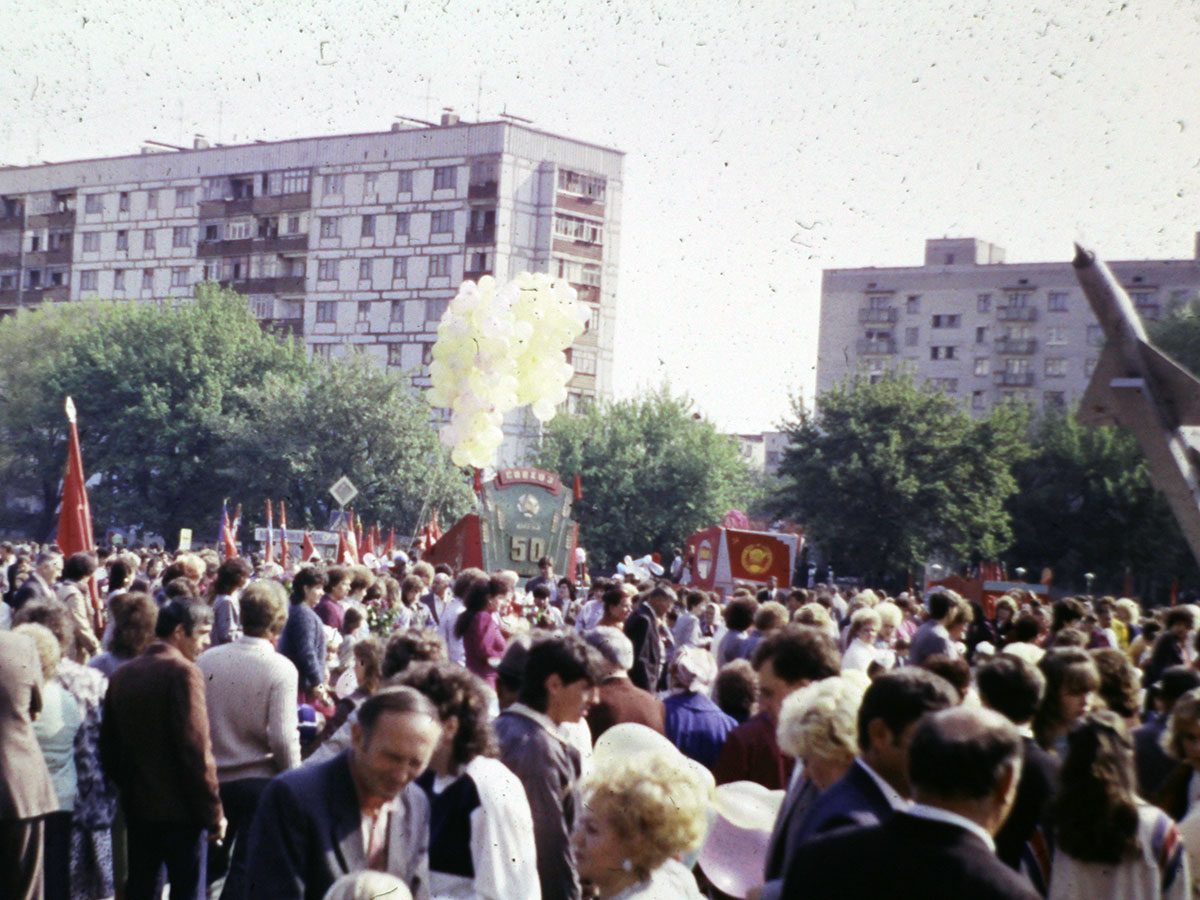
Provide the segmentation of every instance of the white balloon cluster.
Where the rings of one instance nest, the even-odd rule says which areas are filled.
[[[563,353],[583,331],[588,312],[576,299],[576,291],[565,282],[551,279],[546,273],[523,273],[500,287],[491,276],[463,283],[440,320],[430,371],[431,385],[425,396],[431,407],[451,409],[451,421],[440,430],[441,441],[450,448],[454,465],[484,468],[492,463],[502,439],[503,413],[528,403],[539,420],[549,421],[567,395],[566,385],[574,371]]]

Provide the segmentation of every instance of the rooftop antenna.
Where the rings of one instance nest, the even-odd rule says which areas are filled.
[[[397,120],[408,122],[430,127],[436,127],[434,123],[421,119],[397,114],[392,117]]]
[[[506,111],[506,103],[505,108],[500,114],[501,117],[512,121],[525,123],[528,124],[532,124],[534,120],[511,114]]]
[[[185,148],[185,147],[154,140],[147,139],[142,141],[143,144],[161,147],[178,151],[183,151],[189,148]]]

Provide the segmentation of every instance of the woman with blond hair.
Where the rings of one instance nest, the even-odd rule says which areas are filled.
[[[856,670],[868,673],[872,664],[876,662],[877,656],[875,644],[881,621],[880,615],[873,608],[862,606],[852,614],[847,634],[849,642],[842,660],[842,671]]]
[[[1200,688],[1189,691],[1181,696],[1172,707],[1167,729],[1162,739],[1162,746],[1166,753],[1178,763],[1151,799],[1157,805],[1176,820],[1181,820],[1191,811],[1198,808],[1196,800],[1200,795]]]
[[[712,784],[703,782],[680,753],[665,751],[643,753],[608,765],[598,766],[583,784],[583,813],[577,819],[572,839],[579,878],[601,900],[702,900],[694,876],[676,857],[699,847],[708,830],[707,813],[713,798]]]

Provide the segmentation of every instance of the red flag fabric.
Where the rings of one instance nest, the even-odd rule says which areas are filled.
[[[473,490],[477,495],[481,493],[482,489],[482,471],[475,467],[473,474]]]
[[[80,445],[76,421],[76,410],[72,399],[68,397],[64,406],[69,425],[67,465],[63,483],[57,539],[59,547],[67,557],[75,553],[94,550],[92,518],[85,483]],[[88,581],[93,613],[97,616],[101,609],[95,578]]]
[[[375,548],[373,536],[373,532],[369,528],[364,537],[364,538],[361,550],[363,557],[368,553],[375,554]]]
[[[302,552],[303,562],[309,562],[316,553],[315,546],[312,541],[309,532],[305,529],[302,546]]]
[[[289,546],[286,534],[287,525],[286,520],[286,506],[284,501],[280,502],[280,532],[281,554],[281,563],[286,567],[289,560]]]
[[[394,527],[390,527],[389,533],[384,552],[389,561],[393,558],[395,551],[395,534]]]
[[[573,488],[574,500],[577,502],[582,499],[582,488],[580,475],[576,473],[573,480]]]
[[[273,518],[272,502],[268,499],[266,502],[266,507],[267,525],[266,523],[267,535],[263,559],[265,563],[274,563],[274,555],[273,547],[274,541]]]
[[[359,552],[356,534],[352,529],[344,534],[347,547],[348,564],[358,565],[361,558]]]
[[[233,535],[233,529],[226,511],[223,511],[222,522],[222,540],[225,556],[228,559],[234,558],[238,556],[235,542]]]
[[[346,531],[340,531],[337,550],[336,561],[338,565],[344,565],[350,563],[347,535]]]

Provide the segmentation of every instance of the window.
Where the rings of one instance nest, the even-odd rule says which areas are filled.
[[[0,273],[0,290],[14,290],[16,282],[16,273],[10,272],[6,272],[4,273]]]
[[[944,393],[957,393],[958,389],[958,378],[934,378],[932,381],[936,389]]]
[[[120,192],[119,197],[119,203],[118,208],[120,212],[128,212],[130,209],[130,196],[129,192]]]
[[[149,290],[153,289],[154,275],[154,268],[143,269],[142,273],[141,286],[143,290]]]
[[[371,301],[364,300],[357,302],[357,321],[364,322],[369,320],[371,307]]]
[[[456,183],[457,167],[453,166],[443,166],[434,168],[434,190],[451,189],[456,188]]]
[[[413,174],[412,170],[403,170],[398,173],[398,193],[411,193],[413,189]]]
[[[1068,311],[1068,292],[1050,291],[1048,295],[1047,307],[1049,311],[1058,312],[1064,312]]]
[[[69,249],[71,238],[71,231],[50,231],[48,237],[48,249],[52,251]]]
[[[396,213],[396,236],[407,236],[410,232],[410,214],[406,212]]]
[[[987,326],[980,326],[975,328],[975,344],[984,344],[988,342],[988,330]]]
[[[118,230],[116,234],[116,249],[119,251],[126,251],[129,249],[128,230]]]
[[[185,267],[172,268],[171,287],[187,287],[189,283],[189,269]]]
[[[398,257],[393,259],[393,279],[405,279],[407,276],[407,257]]]
[[[249,222],[245,221],[228,222],[225,226],[225,240],[241,240],[251,237],[251,227]]]
[[[103,194],[89,194],[85,196],[85,213],[94,214],[103,212]]]
[[[449,276],[449,268],[449,263],[450,259],[449,255],[434,255],[429,257],[429,277]]]
[[[437,210],[432,212],[431,217],[431,233],[452,233],[454,226],[454,210]]]
[[[375,236],[375,215],[363,215],[361,218],[361,225],[360,236],[364,238]]]
[[[981,390],[972,391],[972,399],[971,408],[974,410],[982,410],[985,406],[985,393]]]
[[[330,259],[323,259],[318,261],[318,280],[332,281],[336,281],[338,278],[337,268],[338,264],[338,260]]]
[[[157,210],[158,206],[158,190],[151,190],[147,192],[147,210]]]
[[[274,309],[274,298],[270,296],[257,296],[252,299],[251,303],[253,314],[260,319],[269,319],[273,317]]]
[[[589,306],[589,316],[588,320],[585,324],[585,332],[598,334],[600,327],[600,308],[597,306]]]
[[[207,242],[215,241],[219,240],[219,225],[215,224],[207,224],[205,228],[204,236],[203,240]]]
[[[41,287],[41,271],[37,269],[32,269],[27,271],[27,287],[34,289]]]
[[[974,376],[987,376],[991,373],[990,358],[976,358],[974,365]]]
[[[991,295],[988,293],[983,293],[978,295],[977,296],[977,311],[980,313],[986,313],[990,312],[991,306]]]
[[[930,346],[930,360],[950,360],[956,358],[956,346]]]
[[[1004,373],[1014,375],[1027,374],[1030,370],[1030,360],[1022,358],[1008,358],[1004,360]]]
[[[86,291],[93,291],[97,289],[98,278],[98,274],[97,270],[85,270],[80,272],[80,289]]]
[[[467,270],[473,273],[487,272],[492,269],[491,253],[487,251],[475,251],[468,254],[468,259]]]
[[[191,239],[190,228],[186,227],[174,227],[172,245],[175,248],[185,248],[190,246]]]
[[[114,269],[114,276],[113,289],[116,291],[120,291],[125,289],[125,269]]]
[[[100,233],[95,231],[84,232],[82,238],[82,248],[84,252],[97,252],[100,248]]]
[[[359,267],[358,276],[360,281],[370,281],[372,277],[372,260],[368,259],[363,259],[359,261]]]
[[[313,345],[313,357],[328,360],[332,358],[333,343],[321,343]]]
[[[205,263],[202,268],[202,281],[207,282],[215,280],[217,277],[217,264],[213,263]]]
[[[428,299],[424,301],[425,311],[423,320],[427,323],[436,323],[440,322],[449,304],[449,298],[445,299]]]
[[[952,315],[946,314],[932,316],[932,328],[959,328],[962,316],[955,314]]]
[[[1086,334],[1087,344],[1091,346],[1102,346],[1104,343],[1104,336],[1100,325],[1096,324],[1087,325],[1087,332]]]
[[[394,322],[402,322],[404,318],[404,301],[400,300],[392,300],[390,306],[389,321]]]
[[[308,193],[310,189],[310,174],[308,170],[287,170],[282,175],[280,189],[283,194],[287,194]]]
[[[573,193],[599,201],[604,201],[606,181],[603,177],[586,175],[566,169],[560,169],[558,173],[558,190],[565,192]]]
[[[300,216],[289,216],[287,222],[287,234],[297,234],[300,230]]]
[[[1064,358],[1047,358],[1045,361],[1045,375],[1048,377],[1065,377],[1067,373],[1067,360]]]
[[[597,356],[595,352],[581,349],[574,349],[572,355],[572,364],[575,372],[581,375],[595,375],[597,367]]]
[[[277,217],[267,216],[258,218],[257,227],[257,237],[261,239],[274,239],[278,237],[279,231],[279,220]]]
[[[324,195],[339,194],[342,192],[342,176],[339,174],[328,174],[323,177],[322,191]]]
[[[175,201],[174,205],[176,209],[190,207],[194,205],[194,189],[190,188],[180,188],[175,190]]]
[[[1029,299],[1030,295],[1028,291],[1012,291],[1007,293],[1008,308],[1023,308],[1029,306]]]
[[[143,234],[143,252],[150,252],[155,250],[155,232],[152,230],[146,230]]]
[[[335,301],[318,301],[316,305],[316,323],[334,323],[336,319]]]
[[[402,347],[405,345],[398,343],[388,343],[387,362],[388,366],[398,367],[402,365]]]
[[[305,259],[302,257],[283,257],[281,260],[282,270],[281,275],[284,277],[304,277],[305,273]]]
[[[369,197],[378,193],[378,173],[368,173],[364,175],[364,195]]]
[[[919,295],[909,295],[906,299],[906,312],[909,314],[918,314],[920,309]]]
[[[47,276],[49,285],[54,286],[65,286],[69,284],[69,270],[60,270],[48,270]]]
[[[40,243],[41,239],[40,235],[32,235],[30,243],[30,252],[38,252],[40,249]]]
[[[905,332],[905,346],[910,347],[918,346],[919,341],[919,327],[906,327]]]
[[[1043,395],[1043,400],[1044,408],[1048,409],[1061,410],[1065,408],[1065,394],[1061,391],[1045,391]]]
[[[600,244],[603,240],[603,229],[601,223],[578,217],[559,214],[555,216],[555,235],[582,243]]]
[[[1062,326],[1052,326],[1047,329],[1047,345],[1063,345],[1066,343],[1065,338],[1065,328]]]
[[[339,236],[339,219],[336,217],[320,217],[320,238],[331,238]]]

